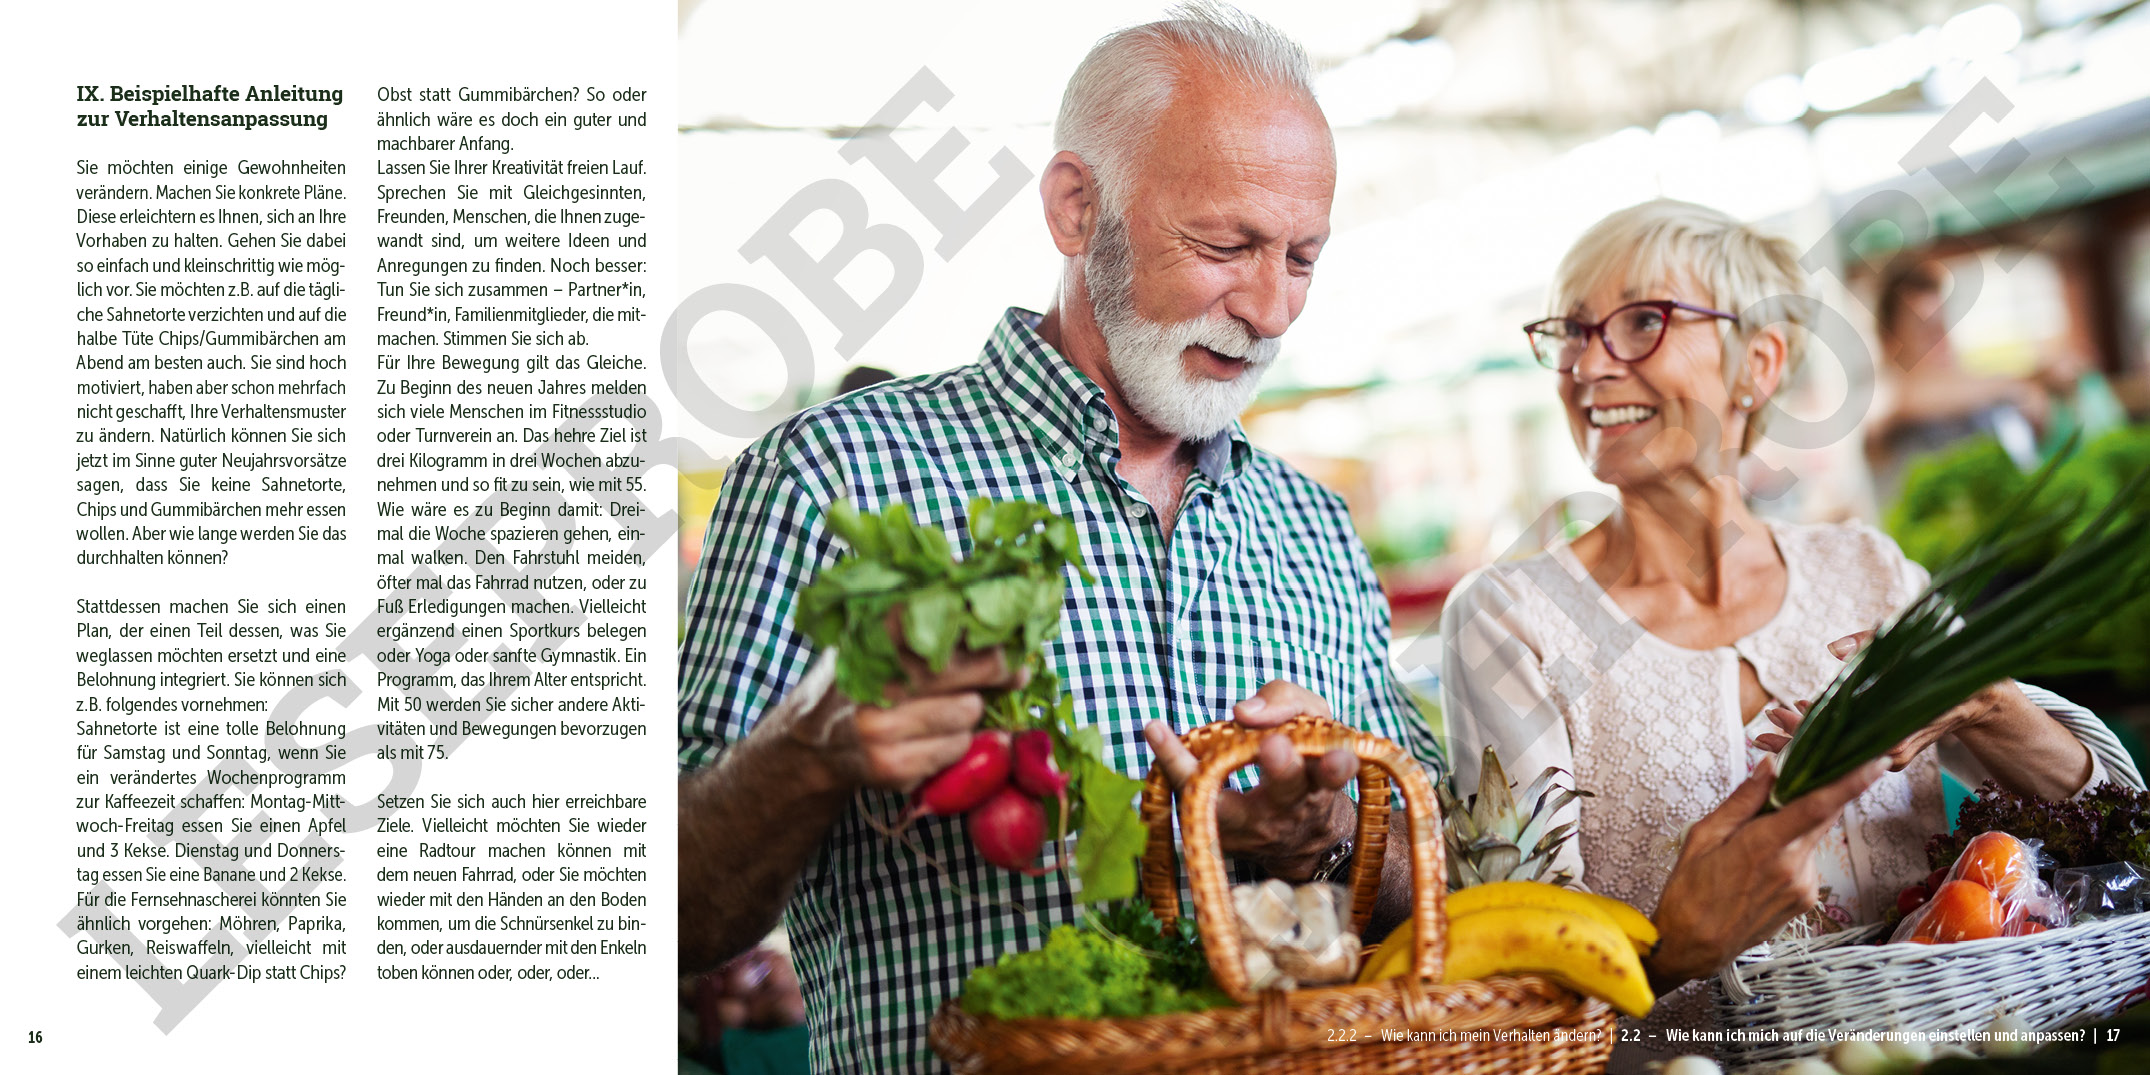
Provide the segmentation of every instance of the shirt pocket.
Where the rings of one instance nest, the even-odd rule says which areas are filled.
[[[1259,641],[1260,671],[1253,685],[1255,689],[1272,680],[1285,680],[1311,691],[1326,701],[1335,717],[1347,723],[1355,723],[1362,707],[1359,679],[1354,664],[1342,655],[1315,649],[1277,638],[1264,638]]]

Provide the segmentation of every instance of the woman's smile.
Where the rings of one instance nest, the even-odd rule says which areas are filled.
[[[1641,404],[1599,405],[1585,408],[1586,421],[1595,429],[1612,434],[1622,433],[1655,417],[1658,413],[1657,407]]]

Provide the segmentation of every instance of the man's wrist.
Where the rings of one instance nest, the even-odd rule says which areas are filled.
[[[1312,870],[1309,878],[1310,882],[1348,884],[1356,855],[1356,845],[1355,836],[1346,836],[1342,841],[1332,846]]]
[[[859,783],[851,776],[832,763],[840,753],[836,744],[856,733],[851,724],[859,706],[835,685],[835,652],[832,646],[818,655],[805,676],[768,712],[756,728],[769,730],[776,770],[790,774],[807,793],[819,795],[849,795]]]
[[[1356,811],[1348,798],[1338,795],[1339,805],[1332,813],[1329,825],[1317,842],[1290,855],[1258,857],[1254,862],[1269,876],[1296,884],[1308,881],[1325,860],[1342,844],[1353,841],[1356,830]]]
[[[790,775],[799,790],[814,798],[845,796],[856,790],[856,784],[832,765],[826,753],[793,736],[779,735],[770,746],[774,755],[772,769]]]

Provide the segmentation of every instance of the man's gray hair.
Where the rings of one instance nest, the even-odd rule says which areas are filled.
[[[1311,101],[1314,97],[1309,59],[1296,42],[1261,20],[1214,0],[1195,0],[1170,9],[1165,19],[1120,30],[1101,38],[1074,72],[1065,90],[1054,128],[1054,148],[1076,152],[1093,171],[1105,214],[1119,214],[1128,170],[1142,143],[1171,101],[1179,80],[1190,64],[1206,65],[1247,85],[1296,92]]]

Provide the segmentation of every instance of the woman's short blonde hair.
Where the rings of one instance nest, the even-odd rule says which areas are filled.
[[[1738,316],[1739,321],[1722,321],[1725,384],[1737,393],[1743,374],[1744,345],[1754,332],[1771,325],[1782,325],[1787,338],[1786,366],[1779,388],[1790,383],[1805,354],[1812,306],[1797,251],[1788,240],[1766,235],[1718,210],[1678,200],[1658,199],[1616,211],[1590,228],[1571,248],[1557,267],[1549,297],[1552,314],[1572,314],[1590,292],[1612,278],[1624,279],[1637,298],[1661,297],[1676,284],[1701,289],[1701,294],[1683,294],[1681,298]],[[1747,423],[1742,452],[1751,449],[1761,431],[1767,409],[1756,408]]]

